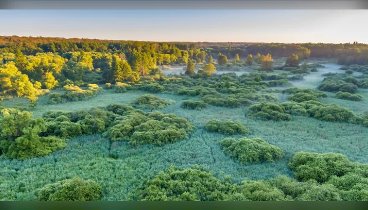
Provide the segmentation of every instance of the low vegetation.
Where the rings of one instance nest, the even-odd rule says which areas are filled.
[[[161,109],[171,104],[170,103],[170,102],[166,100],[160,98],[154,95],[146,94],[139,97],[133,102],[133,106],[137,108],[146,109],[150,110]]]
[[[128,115],[122,120],[107,130],[105,134],[110,140],[115,141],[127,141],[133,145],[146,144],[162,145],[175,142],[186,138],[193,129],[193,125],[189,121],[184,118],[171,114],[165,114],[158,112],[154,112],[146,114],[140,113],[135,113]]]
[[[264,120],[283,121],[287,121],[291,120],[291,115],[286,112],[285,108],[281,105],[280,104],[263,102],[264,103],[255,104],[249,107],[250,113],[251,111],[250,116],[254,117],[258,119]]]
[[[221,147],[223,148],[224,152],[233,158],[244,164],[247,164],[263,162],[271,162],[279,159],[283,157],[284,153],[279,147],[270,144],[263,140],[259,138],[242,138],[238,139],[230,138],[226,138],[220,142]]]
[[[38,194],[38,199],[42,201],[96,201],[102,199],[102,189],[99,184],[92,180],[84,180],[80,178],[76,177],[77,178],[68,179],[60,181],[55,183],[49,184],[41,188]]]
[[[205,102],[198,100],[187,100],[182,102],[181,107],[184,109],[195,110],[199,110],[203,109],[207,107],[207,104]]]
[[[205,129],[210,132],[215,132],[227,135],[241,134],[245,134],[249,133],[249,129],[239,122],[234,121],[230,120],[211,120],[207,122],[205,126]]]
[[[354,94],[347,92],[342,92],[340,91],[336,93],[336,98],[343,99],[343,100],[358,101],[362,101],[363,99],[363,97],[362,96],[358,94]]]

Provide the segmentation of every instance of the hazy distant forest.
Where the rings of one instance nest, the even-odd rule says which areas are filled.
[[[215,201],[221,200],[262,201],[302,200],[307,201],[368,201],[368,45],[359,43],[335,44],[312,43],[298,44],[264,43],[171,43],[30,37],[2,36],[0,43],[0,200],[84,201],[103,200]]]

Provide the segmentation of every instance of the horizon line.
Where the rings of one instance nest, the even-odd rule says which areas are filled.
[[[116,39],[95,38],[89,37],[71,37],[51,36],[33,35],[29,36],[25,35],[0,35],[0,37],[10,37],[31,38],[43,38],[48,39],[46,38],[57,39],[62,39],[71,40],[75,39],[88,40],[111,41],[119,42],[137,42],[168,43],[234,43],[255,44],[338,44],[354,44],[352,43],[356,42],[359,44],[367,45],[368,43],[361,42],[357,41],[345,42],[280,42],[274,41],[276,42],[258,41],[173,41],[151,40],[144,40]]]

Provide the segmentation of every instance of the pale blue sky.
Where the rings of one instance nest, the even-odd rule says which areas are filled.
[[[368,43],[368,29],[367,25],[368,15],[368,10],[234,10],[199,10],[170,10],[165,10],[0,10],[0,35],[38,36],[90,38],[124,40],[169,41],[190,41],[255,42],[326,42],[335,43],[356,41]]]

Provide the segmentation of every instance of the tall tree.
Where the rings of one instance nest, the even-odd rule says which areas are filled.
[[[271,71],[272,69],[273,63],[273,59],[271,55],[272,54],[268,54],[266,55],[261,55],[260,59],[261,65],[262,70]]]
[[[252,65],[254,60],[253,57],[253,55],[252,54],[248,54],[246,61],[247,66],[248,65]]]
[[[185,73],[186,75],[190,75],[191,76],[195,74],[195,66],[194,62],[190,59],[189,58],[187,65],[187,67]]]
[[[218,63],[219,65],[223,65],[227,64],[228,60],[226,55],[220,54],[218,56]]]
[[[299,56],[298,55],[293,53],[293,54],[288,57],[286,61],[285,66],[292,67],[298,67],[300,62]]]
[[[240,61],[240,55],[238,54],[236,54],[234,58],[234,62],[237,63],[241,62]]]

